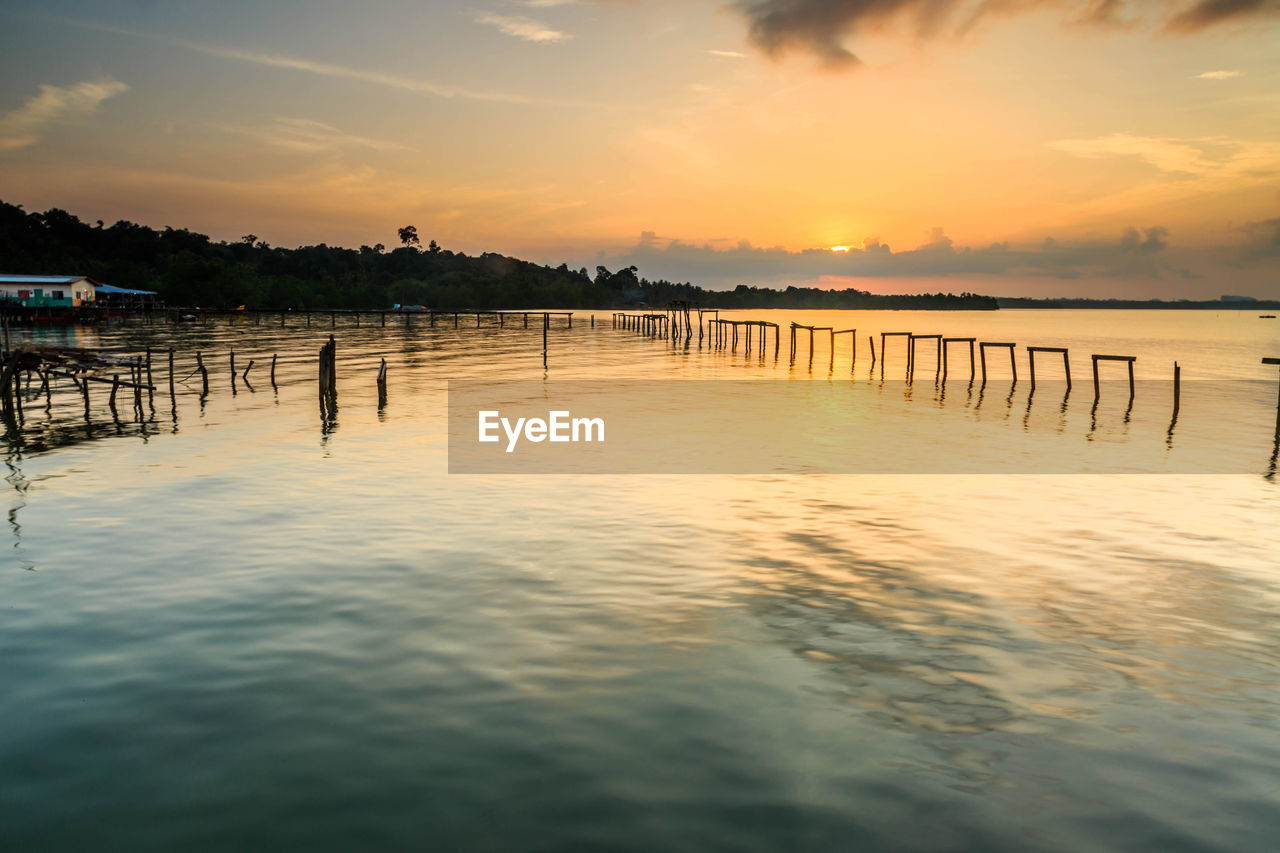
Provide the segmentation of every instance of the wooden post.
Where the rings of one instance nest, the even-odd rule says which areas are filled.
[[[1280,444],[1280,399],[1278,399],[1277,408],[1277,414],[1276,435],[1278,444]],[[1267,365],[1280,365],[1280,358],[1268,357],[1262,359],[1262,364]]]
[[[379,409],[385,407],[387,399],[386,381],[387,367],[386,359],[382,358],[377,377],[377,381],[378,401]]]
[[[197,367],[201,374],[202,380],[202,397],[208,395],[208,372],[203,361],[201,352],[197,351],[196,355],[197,363]]]
[[[543,348],[542,352],[544,371],[548,366],[548,337],[549,315],[544,313],[543,318]]]
[[[273,354],[270,375],[270,380],[273,387],[276,385],[276,366],[278,354]]]
[[[1098,361],[1120,361],[1127,362],[1130,393],[1130,401],[1132,402],[1135,392],[1133,364],[1137,357],[1093,354],[1092,360],[1095,396],[1096,401],[1100,395],[1099,372]]]
[[[142,412],[142,403],[141,390],[143,370],[143,364],[140,356],[135,357],[134,369],[135,377],[134,391],[135,405],[137,407],[140,419]]]
[[[336,394],[336,341],[332,334],[329,340],[329,388],[330,392]]]
[[[169,385],[171,397],[175,394],[174,360],[174,349],[169,347],[168,354],[168,373]]]
[[[145,351],[145,360],[147,383],[149,385],[153,385],[152,370],[152,359],[151,348],[147,347]]]
[[[248,384],[248,376],[249,372],[254,364],[254,360],[252,358],[249,363],[245,369],[242,375],[242,379]]]
[[[1180,364],[1175,360],[1174,367],[1174,397],[1173,414],[1176,418],[1180,408]]]
[[[111,390],[109,398],[109,406],[113,413],[116,411],[116,398],[119,385],[119,378],[117,373],[113,375]]]

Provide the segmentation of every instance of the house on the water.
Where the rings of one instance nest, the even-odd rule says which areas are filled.
[[[0,299],[16,301],[26,307],[79,307],[95,302],[98,283],[86,276],[8,275],[0,273]]]
[[[158,295],[156,291],[123,288],[95,281],[95,302],[99,307],[140,310],[157,307]]]

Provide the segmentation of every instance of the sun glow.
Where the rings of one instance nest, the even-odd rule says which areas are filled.
[[[844,245],[836,245],[830,247],[830,251],[835,252],[847,252],[851,251],[852,246]]]

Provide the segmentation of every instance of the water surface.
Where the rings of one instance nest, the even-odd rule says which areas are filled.
[[[172,406],[163,369],[138,425],[122,393],[118,422],[96,388],[89,420],[70,388],[27,403],[23,430],[7,435],[8,545],[0,572],[0,845],[7,849],[225,849],[246,847],[540,849],[1267,850],[1280,827],[1277,665],[1280,661],[1280,487],[1265,475],[1271,445],[1259,443],[1257,474],[1225,476],[447,475],[445,392],[449,379],[828,379],[820,345],[815,368],[750,355],[678,346],[610,328],[607,313],[580,312],[572,330],[554,327],[544,374],[539,330],[338,322],[339,410],[329,423],[318,418],[315,355],[331,329],[275,322],[40,331],[41,339],[121,349],[178,347],[178,375],[190,373],[198,347],[214,369],[204,405],[194,378],[179,384]],[[898,329],[1070,348],[1082,379],[1090,351],[1136,355],[1139,379],[1166,382],[1177,359],[1187,380],[1275,379],[1259,358],[1280,353],[1280,327],[1245,312],[757,312],[740,316],[857,328],[864,340],[852,381],[873,383],[864,337]],[[389,360],[388,406],[379,412],[374,379],[380,357]],[[232,394],[226,354],[256,366]],[[884,388],[901,381],[903,360],[891,343]],[[912,402],[933,406],[934,383],[916,378]],[[964,409],[922,408],[961,425]],[[847,350],[839,349],[833,373],[848,381]],[[262,372],[278,352],[278,389]]]

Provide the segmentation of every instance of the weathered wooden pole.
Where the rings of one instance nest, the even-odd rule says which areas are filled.
[[[147,347],[145,351],[145,361],[147,382],[148,386],[153,384],[152,369],[152,357],[151,348]]]
[[[1100,395],[1099,370],[1098,361],[1118,361],[1127,363],[1130,394],[1130,401],[1134,399],[1135,389],[1133,364],[1137,357],[1093,354],[1092,361],[1095,395],[1095,401]]]
[[[329,389],[331,393],[336,394],[336,341],[332,334],[329,339]]]
[[[1277,417],[1276,432],[1277,442],[1280,443],[1280,399],[1278,399],[1277,406]],[[1270,357],[1262,358],[1262,364],[1267,365],[1280,365],[1280,358]]]
[[[278,354],[273,354],[270,373],[270,380],[273,387],[276,385],[276,366]]]
[[[138,409],[140,420],[142,412],[142,385],[143,367],[142,358],[139,356],[135,358],[134,370],[136,378],[134,388],[135,405]],[[147,385],[149,388],[152,384],[148,381]]]
[[[244,371],[241,378],[248,384],[248,375],[251,369],[254,364],[254,360],[252,358]]]
[[[386,358],[382,358],[377,377],[378,405],[380,410],[385,407],[387,400],[386,378],[387,370]]]
[[[118,374],[114,374],[109,398],[109,407],[114,414],[116,411],[116,397],[119,384],[119,378]]]
[[[1174,363],[1174,393],[1173,414],[1175,418],[1180,410],[1180,365],[1176,360]]]
[[[542,352],[544,371],[548,366],[548,338],[549,318],[549,314],[543,314],[543,348]]]
[[[202,380],[202,397],[207,396],[209,391],[208,382],[208,371],[204,364],[201,351],[197,351],[196,355],[197,363],[197,367],[201,374]]]

